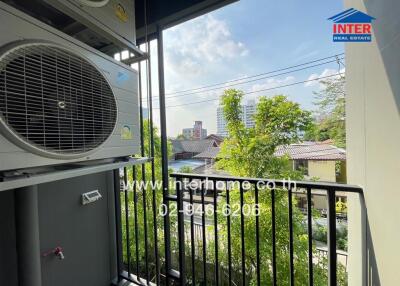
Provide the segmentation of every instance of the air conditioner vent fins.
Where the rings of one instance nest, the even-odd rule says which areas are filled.
[[[0,110],[2,129],[13,136],[25,146],[43,153],[61,157],[83,155],[100,146],[113,132],[117,118],[117,108],[114,95],[108,82],[94,65],[82,57],[70,51],[53,44],[41,43],[31,43],[12,47],[0,57]]]

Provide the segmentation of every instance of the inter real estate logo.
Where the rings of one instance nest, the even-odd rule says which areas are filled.
[[[332,17],[327,20],[333,20],[333,42],[371,42],[372,37],[371,33],[372,29],[371,21],[376,19],[375,18],[353,8],[351,8]]]

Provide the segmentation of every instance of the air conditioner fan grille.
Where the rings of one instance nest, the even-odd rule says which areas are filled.
[[[103,75],[87,60],[63,48],[47,44],[32,44],[19,46],[9,51],[0,58],[0,110],[3,121],[10,131],[24,142],[42,151],[55,154],[84,154],[100,146],[112,133],[116,124],[117,110],[115,99],[112,90]]]

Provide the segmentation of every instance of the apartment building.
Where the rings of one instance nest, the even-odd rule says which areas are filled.
[[[207,129],[202,128],[202,121],[195,121],[193,128],[186,128],[182,129],[182,133],[185,138],[188,139],[205,139],[203,138],[207,137]]]
[[[246,128],[251,128],[255,126],[254,113],[255,115],[256,109],[256,104],[254,100],[250,100],[244,105],[242,105],[242,121],[244,124]],[[224,116],[223,107],[219,106],[217,110],[217,135],[225,137],[228,136],[227,124]]]

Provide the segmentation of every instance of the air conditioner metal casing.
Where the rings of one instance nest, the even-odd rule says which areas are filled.
[[[135,14],[135,9],[134,0],[114,0],[104,1],[82,0],[43,0],[48,4],[59,10],[101,35],[116,43],[126,47],[134,47],[136,43]],[[93,6],[89,4],[93,2]]]
[[[139,143],[138,83],[138,75],[136,71],[122,64],[86,45],[1,2],[0,3],[0,54],[9,46],[27,43],[44,42],[61,47],[81,57],[94,65],[107,81],[115,97],[117,111],[116,124],[111,134],[100,146],[89,152],[71,156],[48,156],[39,152],[35,152],[12,139],[4,129],[0,127],[0,171],[19,169],[79,162],[127,156],[139,153],[140,148]],[[123,128],[129,128],[133,136],[125,137],[121,133]]]

